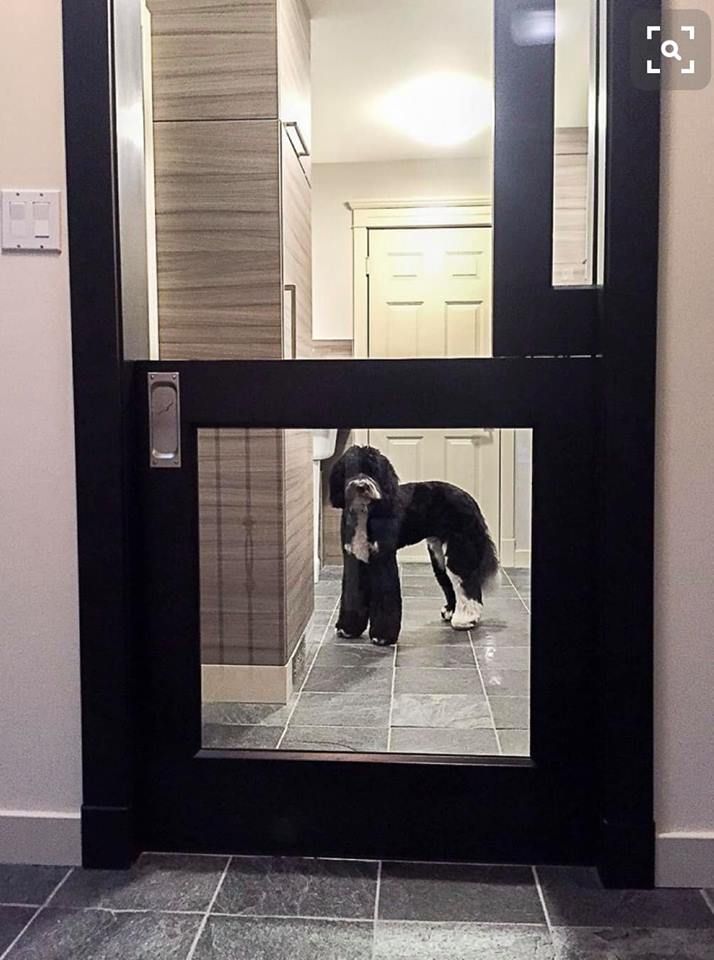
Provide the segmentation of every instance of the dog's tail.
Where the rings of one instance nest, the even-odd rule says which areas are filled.
[[[482,552],[479,567],[479,576],[481,584],[484,585],[498,573],[500,567],[500,563],[495,545],[487,529],[485,535],[484,548]]]

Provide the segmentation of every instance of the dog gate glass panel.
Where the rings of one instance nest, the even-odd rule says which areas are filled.
[[[342,429],[202,429],[198,431],[202,698],[203,746],[207,749],[470,755],[529,755],[531,431],[527,429],[448,428],[364,429],[349,426]]]
[[[577,286],[596,282],[602,257],[599,246],[603,233],[603,199],[597,188],[603,182],[602,167],[604,160],[604,4],[597,0],[556,0],[554,9],[555,55],[553,225],[553,285],[558,286]]]

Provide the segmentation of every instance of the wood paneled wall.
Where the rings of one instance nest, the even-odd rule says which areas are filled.
[[[154,120],[239,119],[277,118],[277,85],[276,0],[148,0],[152,21],[155,99],[154,104]]]
[[[307,430],[283,430],[282,435],[283,444],[284,542],[284,586],[286,630],[285,635],[285,651],[286,659],[291,656],[312,614],[314,605],[313,572],[314,563],[313,550],[313,515],[312,458],[313,446],[311,433]]]
[[[152,28],[160,347],[161,359],[277,359],[283,357],[283,283],[291,282],[298,287],[298,355],[310,356],[312,340],[310,202],[309,185],[289,142],[283,151],[283,120],[298,120],[304,137],[310,134],[309,14],[302,0],[150,0]],[[199,437],[199,499],[201,584],[202,660],[208,664],[286,664],[312,613],[312,441],[308,431],[252,430],[201,430]]]
[[[285,132],[283,132],[282,147],[283,190],[282,197],[283,253],[283,273],[284,283],[295,287],[296,358],[308,358],[312,356],[312,243],[310,186],[302,166]]]
[[[279,208],[279,130],[277,121],[167,121],[155,123],[155,153],[160,346],[162,359],[276,359],[282,356],[281,327],[281,266]]]
[[[199,431],[199,514],[200,530],[202,662],[206,664],[283,665],[288,661],[311,616],[313,607],[312,572],[312,538],[305,533],[312,530],[312,438],[308,430],[228,429]]]
[[[310,15],[304,0],[278,0],[277,16],[278,42],[278,76],[279,118],[286,122],[297,122],[301,132],[309,147],[311,139]]]

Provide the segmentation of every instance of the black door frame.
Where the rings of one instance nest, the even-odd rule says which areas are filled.
[[[596,654],[594,622],[585,612],[595,608],[593,590],[596,556],[592,518],[598,484],[597,456],[600,359],[500,358],[451,360],[356,361],[150,361],[134,363],[137,468],[143,512],[140,578],[146,594],[142,668],[148,690],[142,725],[147,763],[141,785],[139,836],[144,848],[407,859],[579,863],[594,859],[596,830],[595,779],[592,763],[597,728],[592,683]],[[346,423],[361,427],[463,427],[473,423],[496,429],[517,426],[533,429],[533,561],[531,614],[530,757],[259,751],[202,749],[201,620],[198,433],[200,429],[337,427]],[[159,372],[177,377],[181,394],[181,470],[155,470],[150,466],[148,424],[148,380]],[[355,371],[364,390],[355,422]]]
[[[652,627],[654,408],[658,226],[659,94],[638,90],[630,82],[630,27],[634,16],[646,10],[657,16],[659,3],[642,0],[608,0],[607,244],[604,287],[552,292],[549,260],[528,273],[508,302],[496,276],[494,295],[500,323],[494,330],[497,353],[514,356],[594,354],[602,355],[602,436],[601,563],[599,657],[599,747],[591,759],[598,772],[600,839],[594,858],[607,884],[646,886],[653,884],[654,844],[653,804]],[[127,866],[136,854],[135,787],[143,747],[135,710],[137,605],[131,531],[136,518],[128,418],[132,364],[124,352],[124,326],[133,320],[122,316],[118,222],[111,0],[63,0],[66,130],[78,509],[83,751],[83,843],[85,864]],[[550,226],[552,212],[541,204],[529,226],[506,197],[552,165],[552,145],[523,136],[521,166],[505,164],[495,183],[496,264],[532,252]],[[532,52],[543,79],[540,91],[504,89],[505,97],[529,98],[541,119],[552,112],[552,47]],[[508,48],[505,13],[531,6],[534,0],[499,0],[496,27],[497,56],[514,56]],[[535,323],[519,327],[518,316],[534,315]],[[530,310],[533,295],[541,306]]]

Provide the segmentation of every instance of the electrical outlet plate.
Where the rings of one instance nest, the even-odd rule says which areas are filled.
[[[4,189],[1,193],[2,219],[2,251],[32,251],[59,252],[61,248],[60,241],[60,191],[47,189],[35,190]]]

